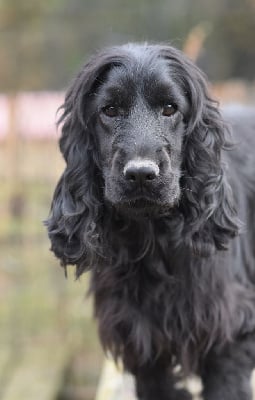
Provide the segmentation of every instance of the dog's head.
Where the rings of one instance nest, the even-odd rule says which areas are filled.
[[[51,215],[48,221],[49,230],[55,253],[66,262],[77,263],[77,259],[92,251],[94,246],[98,247],[103,236],[102,219],[103,209],[112,208],[125,218],[155,218],[177,210],[183,223],[182,233],[188,232],[193,247],[199,253],[206,241],[206,248],[225,248],[228,238],[237,232],[237,222],[229,217],[234,215],[231,192],[227,184],[221,160],[221,152],[225,142],[225,128],[216,105],[209,97],[205,79],[200,70],[179,51],[168,45],[127,45],[109,49],[92,57],[75,79],[67,93],[60,122],[62,129],[60,147],[67,164],[54,196]]]
[[[94,127],[104,182],[104,198],[120,211],[131,216],[157,214],[177,204],[181,196],[180,184],[183,143],[186,131],[185,122],[188,110],[188,100],[178,81],[179,70],[160,52],[158,47],[134,46],[127,46],[120,49],[125,61],[111,66],[98,81],[91,94],[91,106],[94,117]]]

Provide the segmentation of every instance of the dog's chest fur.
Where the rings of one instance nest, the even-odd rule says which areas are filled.
[[[92,290],[95,294],[95,313],[99,320],[99,328],[103,345],[113,353],[115,357],[121,356],[125,359],[126,348],[138,356],[141,362],[146,362],[161,353],[189,368],[196,368],[202,356],[211,346],[231,338],[232,330],[232,319],[233,311],[229,305],[223,281],[215,282],[209,262],[199,265],[197,258],[194,271],[191,258],[185,247],[177,251],[172,249],[165,235],[158,235],[154,242],[142,258],[132,263],[128,249],[121,249],[123,260],[122,264],[106,265],[93,276],[92,283]],[[199,284],[203,274],[203,286]],[[139,242],[139,234],[135,240]]]

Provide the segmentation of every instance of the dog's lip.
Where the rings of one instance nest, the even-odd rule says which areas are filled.
[[[124,200],[119,203],[118,204],[118,208],[138,212],[145,212],[156,209],[160,208],[163,206],[158,201],[144,197],[138,197],[140,198],[126,199]]]
[[[145,208],[159,206],[158,200],[150,198],[146,196],[136,196],[138,197],[134,197],[123,199],[120,203],[120,205],[124,207],[140,209],[138,208]]]
[[[159,217],[165,215],[169,215],[174,207],[174,204],[159,203],[159,201],[146,198],[140,198],[136,199],[131,199],[119,202],[118,204],[115,204],[116,209],[120,211],[119,212],[132,218],[144,218]]]

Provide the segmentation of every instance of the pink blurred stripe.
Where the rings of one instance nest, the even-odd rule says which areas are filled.
[[[0,95],[0,140],[5,138],[6,137],[8,132],[9,116],[9,107],[7,99],[7,97],[3,95]]]
[[[17,133],[24,138],[39,139],[50,138],[57,139],[59,135],[56,128],[57,112],[58,109],[63,102],[64,98],[64,94],[61,92],[41,92],[37,93],[25,92],[17,95],[16,101],[15,118],[15,122]],[[6,137],[8,131],[9,117],[9,105],[7,96],[1,95],[0,98],[0,140]]]

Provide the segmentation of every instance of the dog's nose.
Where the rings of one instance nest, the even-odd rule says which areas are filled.
[[[158,165],[154,162],[150,160],[143,160],[137,159],[139,160],[132,160],[127,163],[124,169],[124,175],[127,181],[133,182],[139,184],[144,184],[154,180],[159,174],[159,169]]]

